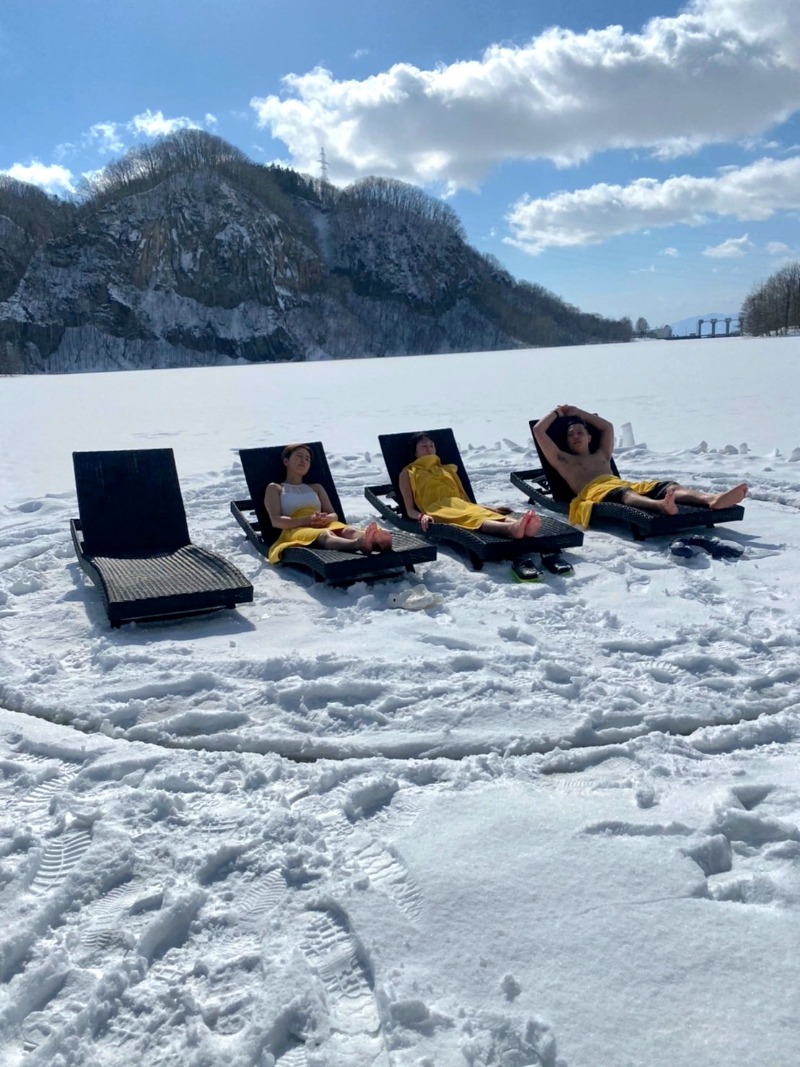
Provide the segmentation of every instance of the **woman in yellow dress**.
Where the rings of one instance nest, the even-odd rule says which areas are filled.
[[[282,532],[269,549],[268,558],[271,563],[278,563],[284,551],[291,546],[306,546],[314,544],[321,548],[368,554],[375,550],[386,551],[392,548],[392,535],[372,522],[364,529],[358,529],[340,521],[323,486],[317,483],[305,483],[304,479],[310,468],[313,456],[311,447],[306,444],[291,444],[283,449],[282,458],[286,471],[286,480],[282,483],[270,483],[265,492],[264,503],[272,525]]]
[[[435,443],[427,433],[413,434],[414,458],[400,473],[399,484],[407,515],[412,519],[418,520],[423,531],[427,530],[431,522],[449,523],[464,528],[504,537],[518,538],[534,536],[541,526],[541,519],[532,509],[515,519],[507,508],[489,509],[469,501],[454,464],[443,465],[436,453]]]

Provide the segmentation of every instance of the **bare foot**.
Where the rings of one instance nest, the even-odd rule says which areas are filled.
[[[392,550],[392,535],[389,531],[379,528],[377,528],[374,539],[374,545],[382,552]]]
[[[666,490],[664,497],[658,502],[662,505],[661,510],[665,513],[671,515],[678,514],[679,509],[675,497],[675,490],[671,488]]]
[[[532,510],[527,513],[527,523],[525,536],[535,536],[542,526],[542,518]]]
[[[532,536],[535,531],[534,529],[528,530],[532,519],[537,520],[536,530],[541,525],[541,521],[537,515],[532,511],[528,511],[512,524],[511,531],[512,538],[519,539],[528,536]]]
[[[376,522],[370,522],[364,530],[361,545],[361,550],[366,554],[370,554],[375,547],[376,535],[380,532]]]
[[[354,552],[361,551],[365,551],[364,544],[364,531],[357,530],[354,537],[346,539],[353,545],[352,549],[348,548],[345,550]]]
[[[709,503],[711,509],[717,510],[732,506],[741,502],[746,496],[748,491],[748,487],[746,483],[741,483],[727,491],[712,497]]]

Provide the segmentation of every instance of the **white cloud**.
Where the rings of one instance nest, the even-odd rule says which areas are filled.
[[[732,238],[727,240],[716,246],[705,248],[702,254],[707,257],[712,258],[738,258],[744,256],[754,247],[748,236],[749,235],[745,235],[740,238]]]
[[[767,17],[762,0],[697,0],[678,17],[653,19],[636,35],[613,26],[580,34],[552,28],[521,47],[492,45],[481,58],[427,71],[402,63],[369,78],[340,81],[322,68],[284,78],[284,93],[250,100],[259,125],[287,144],[295,166],[311,172],[323,143],[333,176],[340,181],[375,172],[421,183],[445,182],[454,187],[477,187],[491,168],[506,160],[544,158],[565,165],[583,161],[600,151],[615,148],[646,148],[665,158],[696,150],[699,146],[759,135],[800,108],[800,4],[793,0],[772,0]]]
[[[771,242],[766,245],[766,252],[771,255],[784,255],[786,254],[791,250],[787,244],[780,242]]]
[[[639,179],[626,186],[602,184],[571,192],[561,192],[542,199],[521,198],[506,217],[512,235],[507,242],[535,255],[550,247],[564,247],[596,244],[616,236],[638,232],[648,227],[664,227],[678,224],[701,225],[711,217],[728,217],[743,221],[765,221],[779,211],[800,208],[800,157],[779,161],[765,159],[743,168],[725,170],[715,177],[701,178],[685,175],[659,182],[652,179]]]
[[[659,254],[669,257],[676,258],[679,256],[679,252],[676,248],[672,247],[667,247],[662,249]]]
[[[795,0],[693,0],[688,10],[699,15],[710,33],[727,34],[734,26],[744,45],[760,46],[764,41],[772,41],[776,58],[780,61],[796,67],[800,64],[800,37],[797,32],[798,5]]]
[[[47,192],[56,195],[75,193],[72,173],[66,168],[57,164],[46,165],[35,161],[29,164],[15,164],[11,167],[1,172],[16,180],[38,186]]]
[[[188,117],[166,118],[161,110],[154,112],[148,109],[126,122],[106,121],[95,123],[82,138],[81,146],[65,144],[59,146],[56,153],[63,157],[73,153],[80,147],[93,147],[104,155],[120,155],[138,140],[168,135],[183,129],[199,129],[201,125]],[[217,117],[208,112],[204,117],[202,125],[208,128],[213,128],[217,122]]]
[[[127,124],[127,128],[135,134],[143,134],[148,137],[165,136],[186,128],[197,129],[199,125],[188,118],[182,117],[169,119],[164,116],[162,111],[152,112],[148,109],[141,114],[136,116]]]
[[[97,144],[101,151],[111,154],[121,152],[126,148],[121,136],[123,128],[116,122],[99,122],[90,128],[88,136],[89,141]]]
[[[753,138],[746,138],[741,141],[741,144],[744,149],[754,154],[759,153],[769,153],[774,154],[782,152],[786,150],[784,146],[781,142],[774,139],[759,137]],[[797,150],[797,146],[793,147],[792,152]]]
[[[91,183],[97,179],[103,174],[104,168],[101,167],[87,170],[82,172],[82,178]]]

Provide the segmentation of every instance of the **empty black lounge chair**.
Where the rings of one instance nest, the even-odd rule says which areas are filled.
[[[460,549],[468,555],[474,569],[480,570],[486,561],[513,560],[539,553],[547,566],[546,557],[557,554],[561,549],[579,546],[583,543],[583,532],[559,520],[543,516],[541,530],[533,537],[516,539],[501,537],[459,527],[452,524],[432,522],[422,536],[434,543],[441,543]],[[412,433],[397,433],[378,436],[391,483],[365,488],[365,495],[381,515],[400,529],[420,531],[419,523],[407,517],[399,485],[399,475],[412,458]],[[465,491],[471,501],[476,502],[473,491],[452,431],[448,428],[429,431],[442,464],[454,463]]]
[[[436,559],[436,550],[416,536],[409,534],[393,535],[393,550],[369,555],[319,548],[314,545],[289,547],[283,553],[280,563],[310,570],[316,579],[332,585],[348,585],[357,581],[395,578],[414,570],[414,565]],[[239,450],[239,454],[251,499],[231,501],[231,511],[256,549],[265,557],[281,531],[272,526],[264,502],[265,488],[272,482],[283,483],[286,471],[282,458],[282,445]],[[322,445],[314,441],[312,463],[307,476],[308,482],[321,484],[325,488],[335,512],[343,522],[347,522]]]
[[[678,505],[679,511],[677,515],[666,515],[621,503],[604,501],[593,505],[591,525],[606,522],[627,524],[635,541],[654,536],[672,534],[678,531],[698,526],[711,527],[718,523],[742,520],[745,510],[740,504],[717,510],[682,504]],[[575,495],[558,471],[553,468],[541,451],[534,437],[541,464],[540,468],[512,473],[511,480],[533,503],[567,515],[570,503]],[[551,425],[548,432],[561,451],[567,451],[566,432],[569,420],[560,416]],[[599,431],[590,425],[591,451],[595,450],[599,442]],[[621,477],[612,456],[611,467],[615,476]],[[531,433],[538,420],[530,420]]]
[[[198,614],[233,606],[253,600],[253,587],[238,569],[216,554],[191,543],[172,449],[73,452],[79,519],[71,519],[71,534],[80,566],[99,588],[112,627],[131,621],[159,619]]]

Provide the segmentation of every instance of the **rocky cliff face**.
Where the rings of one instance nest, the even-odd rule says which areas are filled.
[[[495,270],[463,241],[457,222],[416,190],[407,198],[398,183],[375,183],[343,193],[288,173],[248,165],[240,170],[201,165],[132,183],[78,205],[33,204],[26,197],[0,196],[0,373],[27,373],[208,365],[239,361],[299,360],[503,348],[553,342],[552,337],[536,342],[530,298],[506,275]],[[561,343],[616,339],[612,323],[584,315],[587,324],[553,327]]]

